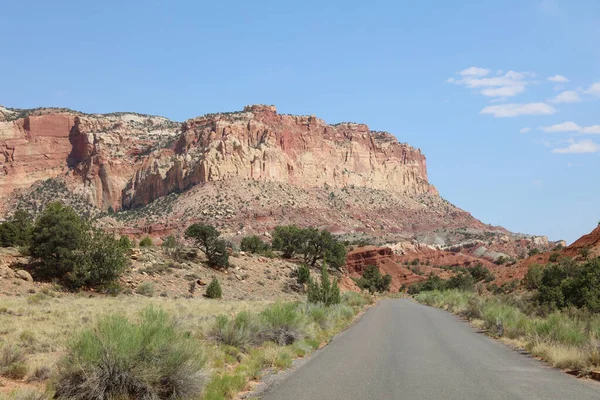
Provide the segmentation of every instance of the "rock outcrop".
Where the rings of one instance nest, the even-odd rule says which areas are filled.
[[[428,183],[425,157],[420,151],[406,144],[400,144],[393,135],[382,132],[372,132],[366,125],[349,123],[330,125],[313,116],[278,115],[274,106],[247,106],[242,113],[213,114],[189,120],[183,124],[182,133],[174,147],[174,152],[164,152],[150,157],[138,171],[124,190],[123,203],[124,208],[143,206],[157,198],[175,191],[181,191],[197,184],[240,177],[261,180],[290,183],[300,187],[317,187],[327,185],[334,187],[353,185],[404,193],[437,193],[434,187]]]

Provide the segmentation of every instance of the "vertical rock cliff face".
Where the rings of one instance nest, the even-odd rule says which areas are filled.
[[[214,114],[188,120],[183,124],[182,133],[171,151],[164,151],[150,155],[136,172],[123,192],[123,207],[127,208],[145,205],[157,198],[175,191],[181,191],[200,183],[241,177],[260,180],[290,183],[305,188],[328,185],[334,187],[353,185],[402,193],[417,194],[424,193],[437,194],[435,188],[427,182],[426,159],[420,151],[406,144],[400,144],[393,135],[382,132],[372,132],[366,125],[350,123],[330,125],[313,116],[278,115],[274,106],[247,106],[242,113]]]
[[[0,111],[0,196],[8,194],[14,190],[28,187],[37,181],[56,176],[67,171],[66,158],[71,150],[69,134],[75,118],[71,115],[65,114],[32,115],[23,118],[13,119],[11,113]]]

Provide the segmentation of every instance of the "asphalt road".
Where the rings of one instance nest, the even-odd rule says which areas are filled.
[[[371,399],[458,400],[510,400],[514,399],[600,400],[600,383],[582,381],[544,365],[539,361],[510,349],[498,342],[474,331],[470,326],[445,311],[418,304],[408,299],[383,301],[368,311],[356,324],[286,378],[269,389],[261,399],[266,400],[367,400]]]

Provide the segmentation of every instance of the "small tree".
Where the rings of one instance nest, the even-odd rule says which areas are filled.
[[[206,295],[208,298],[215,299],[219,298],[219,300],[222,296],[222,290],[219,282],[217,278],[213,278],[206,290]]]
[[[259,254],[269,250],[269,245],[261,240],[259,236],[254,235],[252,236],[247,236],[243,238],[240,245],[240,250],[256,254]]]
[[[211,267],[224,267],[228,266],[228,259],[229,255],[227,251],[227,245],[225,241],[219,238],[220,232],[211,226],[196,223],[187,228],[185,235],[186,238],[193,239],[199,247],[201,251],[205,254]]]
[[[534,290],[538,289],[542,281],[543,269],[542,265],[534,264],[529,267],[524,279],[524,283],[527,289]]]
[[[30,253],[34,261],[33,266],[33,272],[36,278],[58,280],[70,289],[78,289],[82,287],[92,287],[103,286],[115,281],[125,269],[128,261],[125,255],[125,251],[113,235],[97,230],[93,230],[88,223],[77,215],[72,208],[63,206],[59,203],[50,203],[37,221],[32,231]]]
[[[141,239],[139,243],[139,247],[152,247],[153,245],[152,239],[148,236],[147,236],[142,239]]]
[[[131,241],[128,236],[124,235],[121,235],[119,239],[118,245],[124,250],[126,251],[130,250],[133,246],[132,242]]]
[[[591,251],[589,246],[584,246],[586,247],[581,248],[579,252],[580,256],[585,260],[586,260],[589,258]]]
[[[366,267],[363,273],[362,277],[355,280],[356,284],[362,289],[367,289],[372,295],[376,292],[383,292],[388,291],[392,281],[391,275],[387,274],[383,277],[382,275],[376,266],[371,265]]]
[[[300,284],[304,284],[309,282],[310,278],[310,271],[309,267],[305,264],[303,264],[298,267],[296,272],[297,278],[297,282]]]
[[[346,253],[346,247],[340,242],[329,232],[325,230],[319,231],[313,228],[309,228],[305,230],[304,235],[306,242],[302,249],[304,253],[304,261],[312,266],[316,265],[317,261],[326,259],[331,266],[339,270],[345,263]]]
[[[277,226],[274,230],[272,236],[272,249],[283,251],[283,257],[288,259],[293,257],[297,253],[302,252],[305,241],[305,231],[294,225],[289,226]]]
[[[163,242],[161,246],[165,251],[165,252],[171,256],[178,246],[178,243],[176,239],[173,235],[169,235]]]
[[[9,220],[1,224],[0,225],[0,247],[9,247],[28,246],[33,226],[33,219],[31,215],[22,209],[18,209]]]
[[[324,263],[322,267],[321,278],[321,284],[312,280],[309,281],[308,298],[308,303],[321,303],[327,306],[341,303],[341,297],[337,279],[332,283],[331,283],[327,269],[326,263]]]

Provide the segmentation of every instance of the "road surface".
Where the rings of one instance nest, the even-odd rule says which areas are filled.
[[[560,371],[544,366],[541,362],[512,350],[494,340],[476,332],[468,325],[447,312],[415,303],[409,299],[383,301],[368,311],[359,322],[287,377],[269,389],[260,399],[267,400],[364,400],[387,399],[430,400],[536,400],[600,400],[600,383],[578,380]]]

